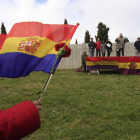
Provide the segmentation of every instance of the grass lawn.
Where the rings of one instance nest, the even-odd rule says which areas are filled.
[[[40,112],[41,122],[42,122],[41,127],[37,131],[30,135],[21,140],[140,140],[140,76],[136,75],[120,75],[116,73],[102,72],[101,71],[101,75],[93,74],[89,75],[86,73],[75,73],[74,70],[57,70],[49,85],[47,90],[42,100],[43,108]],[[37,92],[42,90],[48,76],[48,74],[41,72],[33,72],[28,76],[15,79],[5,78],[0,78],[0,110],[8,108],[22,101],[26,100],[30,100],[35,101],[38,97]]]

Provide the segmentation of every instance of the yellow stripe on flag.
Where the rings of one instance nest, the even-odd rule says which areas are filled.
[[[86,65],[89,66],[102,65],[109,65],[118,66],[118,61],[93,61],[95,62],[91,61],[86,61]]]
[[[11,52],[11,53],[14,52],[19,52],[30,55],[33,55],[41,58],[47,55],[48,54],[56,54],[56,56],[58,52],[56,51],[54,46],[58,43],[51,40],[45,37],[33,36],[35,37],[13,37],[7,38],[3,45],[2,50],[1,48],[0,54],[8,53]],[[67,45],[70,41],[70,38],[67,42]],[[65,42],[67,41],[63,41],[59,43]]]
[[[140,69],[140,63],[132,62],[128,62],[130,63],[118,63],[118,68],[121,69]]]

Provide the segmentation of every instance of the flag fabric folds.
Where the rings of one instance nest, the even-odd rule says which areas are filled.
[[[42,71],[48,73],[50,73],[56,59],[57,53],[58,53],[55,49],[55,45],[62,42],[65,43],[68,38],[67,45],[68,45],[73,35],[76,30],[78,25],[74,26],[75,25],[67,25],[43,24],[39,22],[23,22],[19,23],[15,23],[8,35],[2,34],[1,33],[0,40],[0,77],[14,77],[14,78],[22,76],[26,76],[30,74],[30,72],[35,71]],[[62,58],[59,58],[55,66],[56,68],[59,63],[61,59]]]
[[[135,74],[140,75],[140,57],[86,57],[85,60],[86,60],[87,70],[108,69],[114,70],[118,70],[119,74]]]
[[[87,57],[85,58],[87,67],[88,70],[107,69],[118,70],[118,58],[116,57]]]
[[[140,75],[140,57],[121,57],[120,59],[119,57],[118,63],[119,61],[118,66],[118,70],[120,74],[131,74],[136,75],[134,74]]]

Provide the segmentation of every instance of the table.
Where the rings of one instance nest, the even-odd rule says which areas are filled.
[[[85,57],[86,64],[87,66],[87,70],[91,71],[92,70],[98,70],[103,69],[116,70],[120,73],[118,74],[132,74],[136,75],[134,74],[140,75],[140,57],[133,57],[129,56],[131,57]]]

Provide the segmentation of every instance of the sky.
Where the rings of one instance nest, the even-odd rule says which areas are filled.
[[[122,32],[123,36],[128,38],[130,42],[136,41],[137,37],[140,37],[140,14],[139,10],[140,4],[140,0],[129,0],[131,1],[125,0],[0,0],[0,24],[3,22],[6,28],[7,32],[9,32],[13,25],[18,22],[32,21],[36,21],[41,22],[44,24],[64,24],[64,19],[67,19],[69,25],[75,25],[78,21],[80,24],[75,33],[72,40],[71,39],[71,44],[75,44],[75,41],[77,38],[78,44],[84,43],[84,39],[86,30],[88,30],[91,36],[95,39],[95,35],[97,35],[97,27],[99,22],[103,22],[106,26],[110,28],[109,33],[109,37],[111,42],[115,42],[115,40]]]

